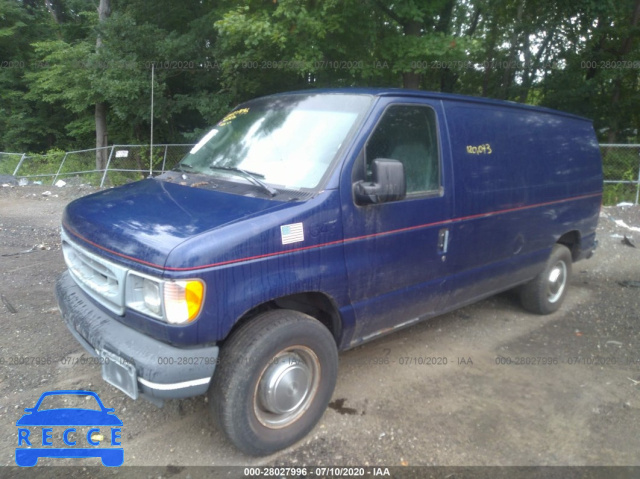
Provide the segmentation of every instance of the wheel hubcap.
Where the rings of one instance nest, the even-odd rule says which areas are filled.
[[[317,357],[309,348],[298,346],[280,352],[274,357],[263,371],[257,386],[254,404],[254,410],[259,421],[264,425],[271,428],[278,428],[285,427],[297,420],[308,408],[315,396],[318,387],[320,365]]]
[[[548,277],[548,300],[551,304],[557,302],[562,296],[566,283],[567,273],[567,269],[566,265],[563,261],[559,261],[551,270]]]

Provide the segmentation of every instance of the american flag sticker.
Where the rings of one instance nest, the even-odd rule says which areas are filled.
[[[294,223],[296,224],[283,225],[279,228],[281,229],[282,243],[283,245],[293,243],[304,241],[303,223]]]

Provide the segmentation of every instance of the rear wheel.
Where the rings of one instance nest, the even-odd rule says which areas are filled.
[[[558,310],[566,296],[566,292],[571,275],[572,268],[572,258],[569,249],[565,246],[557,243],[553,248],[544,270],[531,281],[522,286],[520,290],[520,296],[523,306],[530,311],[539,314],[549,314]]]
[[[337,348],[333,337],[327,328],[314,318],[298,312],[286,310],[273,310],[260,315],[237,330],[224,345],[209,394],[212,411],[219,424],[234,445],[247,454],[256,455],[266,455],[289,446],[304,437],[316,424],[323,414],[334,390],[337,374]]]

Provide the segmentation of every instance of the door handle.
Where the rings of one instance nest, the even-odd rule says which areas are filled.
[[[449,237],[449,228],[443,228],[439,230],[438,237],[438,244],[437,246],[439,254],[445,254],[447,253]]]

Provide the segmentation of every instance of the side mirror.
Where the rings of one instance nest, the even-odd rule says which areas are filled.
[[[358,204],[374,204],[400,200],[406,197],[406,181],[404,169],[404,165],[399,161],[391,159],[377,158],[372,163],[372,181],[359,181],[354,184],[354,195]]]

